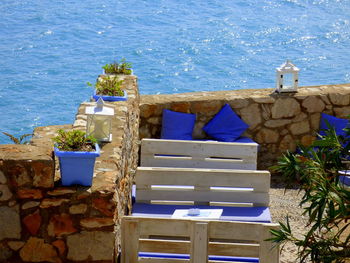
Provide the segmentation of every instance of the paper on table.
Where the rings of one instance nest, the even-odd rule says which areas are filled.
[[[218,219],[220,218],[223,211],[223,209],[200,209],[200,214],[198,215],[192,216],[194,215],[188,215],[188,213],[189,209],[176,209],[171,218],[180,219]]]

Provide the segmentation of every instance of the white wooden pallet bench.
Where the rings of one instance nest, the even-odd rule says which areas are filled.
[[[136,186],[136,201],[133,205],[132,212],[132,216],[151,217],[171,217],[176,209],[188,209],[192,208],[207,209],[224,209],[220,219],[227,220],[257,222],[271,222],[269,206],[270,173],[267,171],[223,169],[187,168],[163,167],[138,167],[135,178]]]
[[[258,144],[254,142],[229,142],[207,141],[181,140],[147,139],[142,139],[141,144],[141,166],[152,167],[177,167],[208,168],[231,169],[244,169],[257,170],[257,158]]]
[[[271,237],[270,230],[279,228],[277,224],[246,223],[248,222],[208,221],[173,219],[146,218],[130,217],[123,217],[122,221],[121,260],[122,263],[135,263],[139,262],[146,263],[154,262],[173,263],[182,263],[186,262],[197,263],[201,263],[210,262],[214,263],[225,262],[246,262],[275,263],[279,263],[279,248],[271,242],[265,240]],[[147,237],[156,235],[159,239],[152,239]]]

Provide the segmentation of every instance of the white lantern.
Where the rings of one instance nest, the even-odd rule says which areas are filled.
[[[278,68],[276,68],[276,89],[275,91],[280,93],[283,92],[297,92],[298,84],[298,76],[299,68],[298,68],[288,60]]]
[[[95,106],[90,107],[86,107],[85,112],[87,116],[87,132],[86,130],[87,135],[91,135],[95,137],[98,141],[107,142],[112,141],[111,126],[112,122],[112,118],[114,115],[114,109],[105,105],[103,100],[100,96]]]

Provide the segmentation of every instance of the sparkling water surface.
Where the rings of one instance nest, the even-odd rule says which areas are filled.
[[[133,64],[134,74],[138,76],[141,94],[171,93],[256,88],[274,88],[275,69],[288,58],[301,69],[299,80],[300,85],[312,85],[350,83],[350,17],[350,0],[185,0],[120,0],[116,1],[94,0],[76,1],[20,0],[1,0],[0,5],[0,130],[17,136],[31,132],[34,127],[40,126],[72,123],[79,104],[89,99],[93,91],[85,85],[87,81],[94,82],[103,65],[124,57]],[[10,143],[8,138],[0,133],[0,143]]]

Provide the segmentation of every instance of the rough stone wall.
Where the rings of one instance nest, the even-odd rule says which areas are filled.
[[[35,129],[31,145],[0,145],[0,262],[115,262],[120,247],[120,217],[129,211],[131,203],[130,192],[133,174],[137,164],[138,145],[139,99],[136,76],[126,76],[123,84],[128,93],[128,101],[110,103],[114,106],[116,114],[112,124],[113,128],[113,142],[101,146],[101,155],[96,161],[92,187],[83,187],[79,186],[61,187],[57,161],[52,154],[52,143],[51,138],[56,135],[58,129],[80,129],[85,130],[86,122],[85,107],[91,103],[82,103],[79,108],[74,125],[67,125],[40,127]]]
[[[197,120],[193,135],[195,139],[208,138],[202,128],[221,108],[227,102],[239,116],[249,125],[249,129],[244,134],[259,143],[258,168],[265,169],[273,165],[281,154],[287,150],[295,151],[297,141],[304,145],[308,145],[314,140],[319,127],[320,117],[321,112],[343,118],[350,114],[350,84],[306,87],[299,88],[298,93],[279,94],[273,93],[272,89],[207,92],[202,92],[166,95],[147,95],[141,96],[140,113],[141,118],[140,127],[140,138],[160,138],[162,109],[170,109],[176,111],[197,114]]]

